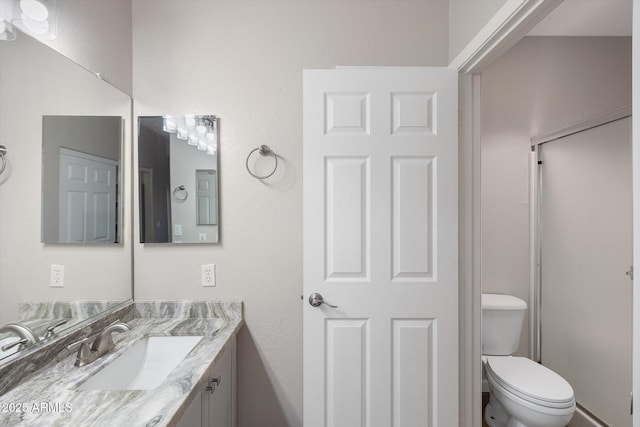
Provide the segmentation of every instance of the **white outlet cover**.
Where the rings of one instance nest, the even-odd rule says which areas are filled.
[[[58,265],[52,264],[50,268],[50,287],[64,287],[64,265]]]
[[[207,264],[205,265],[201,265],[201,271],[202,287],[216,287],[215,272],[215,264]]]

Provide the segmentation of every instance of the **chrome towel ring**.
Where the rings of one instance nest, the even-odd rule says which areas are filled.
[[[278,156],[271,150],[269,146],[265,145],[260,145],[259,147],[252,150],[247,157],[246,162],[246,169],[250,175],[257,179],[263,180],[268,178],[272,176],[276,172],[278,165]],[[251,171],[249,165],[249,161],[251,157],[256,151],[262,156],[267,156],[271,155],[275,159],[273,170],[269,173],[265,175],[260,176]]]
[[[6,146],[2,145],[0,145],[0,173],[1,175],[4,171],[6,167],[6,158],[7,150]]]
[[[173,190],[173,194],[175,198],[179,201],[185,201],[188,197],[188,192],[185,187],[184,185],[180,185]]]

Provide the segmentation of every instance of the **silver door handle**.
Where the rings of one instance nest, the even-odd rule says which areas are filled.
[[[334,308],[338,308],[338,306],[330,304],[325,301],[324,300],[321,294],[317,293],[312,293],[309,298],[309,302],[311,306],[316,307],[318,307],[323,304],[327,305],[329,307]]]

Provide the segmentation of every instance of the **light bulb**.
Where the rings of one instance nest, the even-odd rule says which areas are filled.
[[[206,134],[206,138],[210,141],[215,141],[216,137],[215,133],[211,132],[209,132]]]
[[[177,138],[183,140],[187,140],[188,138],[188,133],[186,129],[182,128],[178,128],[177,131]]]
[[[48,10],[44,4],[37,0],[20,0],[20,7],[24,15],[29,19],[40,22],[47,20],[49,14]]]
[[[195,133],[191,133],[188,138],[188,144],[191,145],[195,146],[198,145],[198,137]]]
[[[174,120],[171,116],[164,116],[163,129],[166,132],[172,133],[176,131],[177,129],[177,125]]]
[[[205,142],[201,140],[199,141],[197,146],[198,150],[204,151],[207,150],[207,146]]]
[[[49,22],[45,20],[46,21],[36,21],[29,18],[23,13],[22,16],[24,25],[29,32],[38,36],[41,36],[45,34],[49,31]]]
[[[205,134],[207,130],[206,126],[202,125],[198,125],[197,127],[196,125],[196,130],[198,134],[203,135]]]
[[[207,147],[207,154],[211,155],[215,155],[216,151],[216,148],[214,146],[211,146]]]

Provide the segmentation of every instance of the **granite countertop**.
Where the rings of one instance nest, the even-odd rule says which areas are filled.
[[[34,426],[53,427],[84,426],[99,427],[174,426],[191,403],[205,387],[208,375],[225,350],[232,345],[233,338],[243,324],[241,303],[135,303],[134,319],[125,319],[131,327],[131,331],[113,335],[116,348],[94,362],[79,368],[74,366],[76,352],[63,351],[47,365],[24,378],[19,384],[0,397],[0,426]],[[169,335],[204,335],[198,343],[158,388],[151,390],[96,390],[84,391],[76,388],[89,377],[120,356],[128,346],[146,336],[164,336]]]

